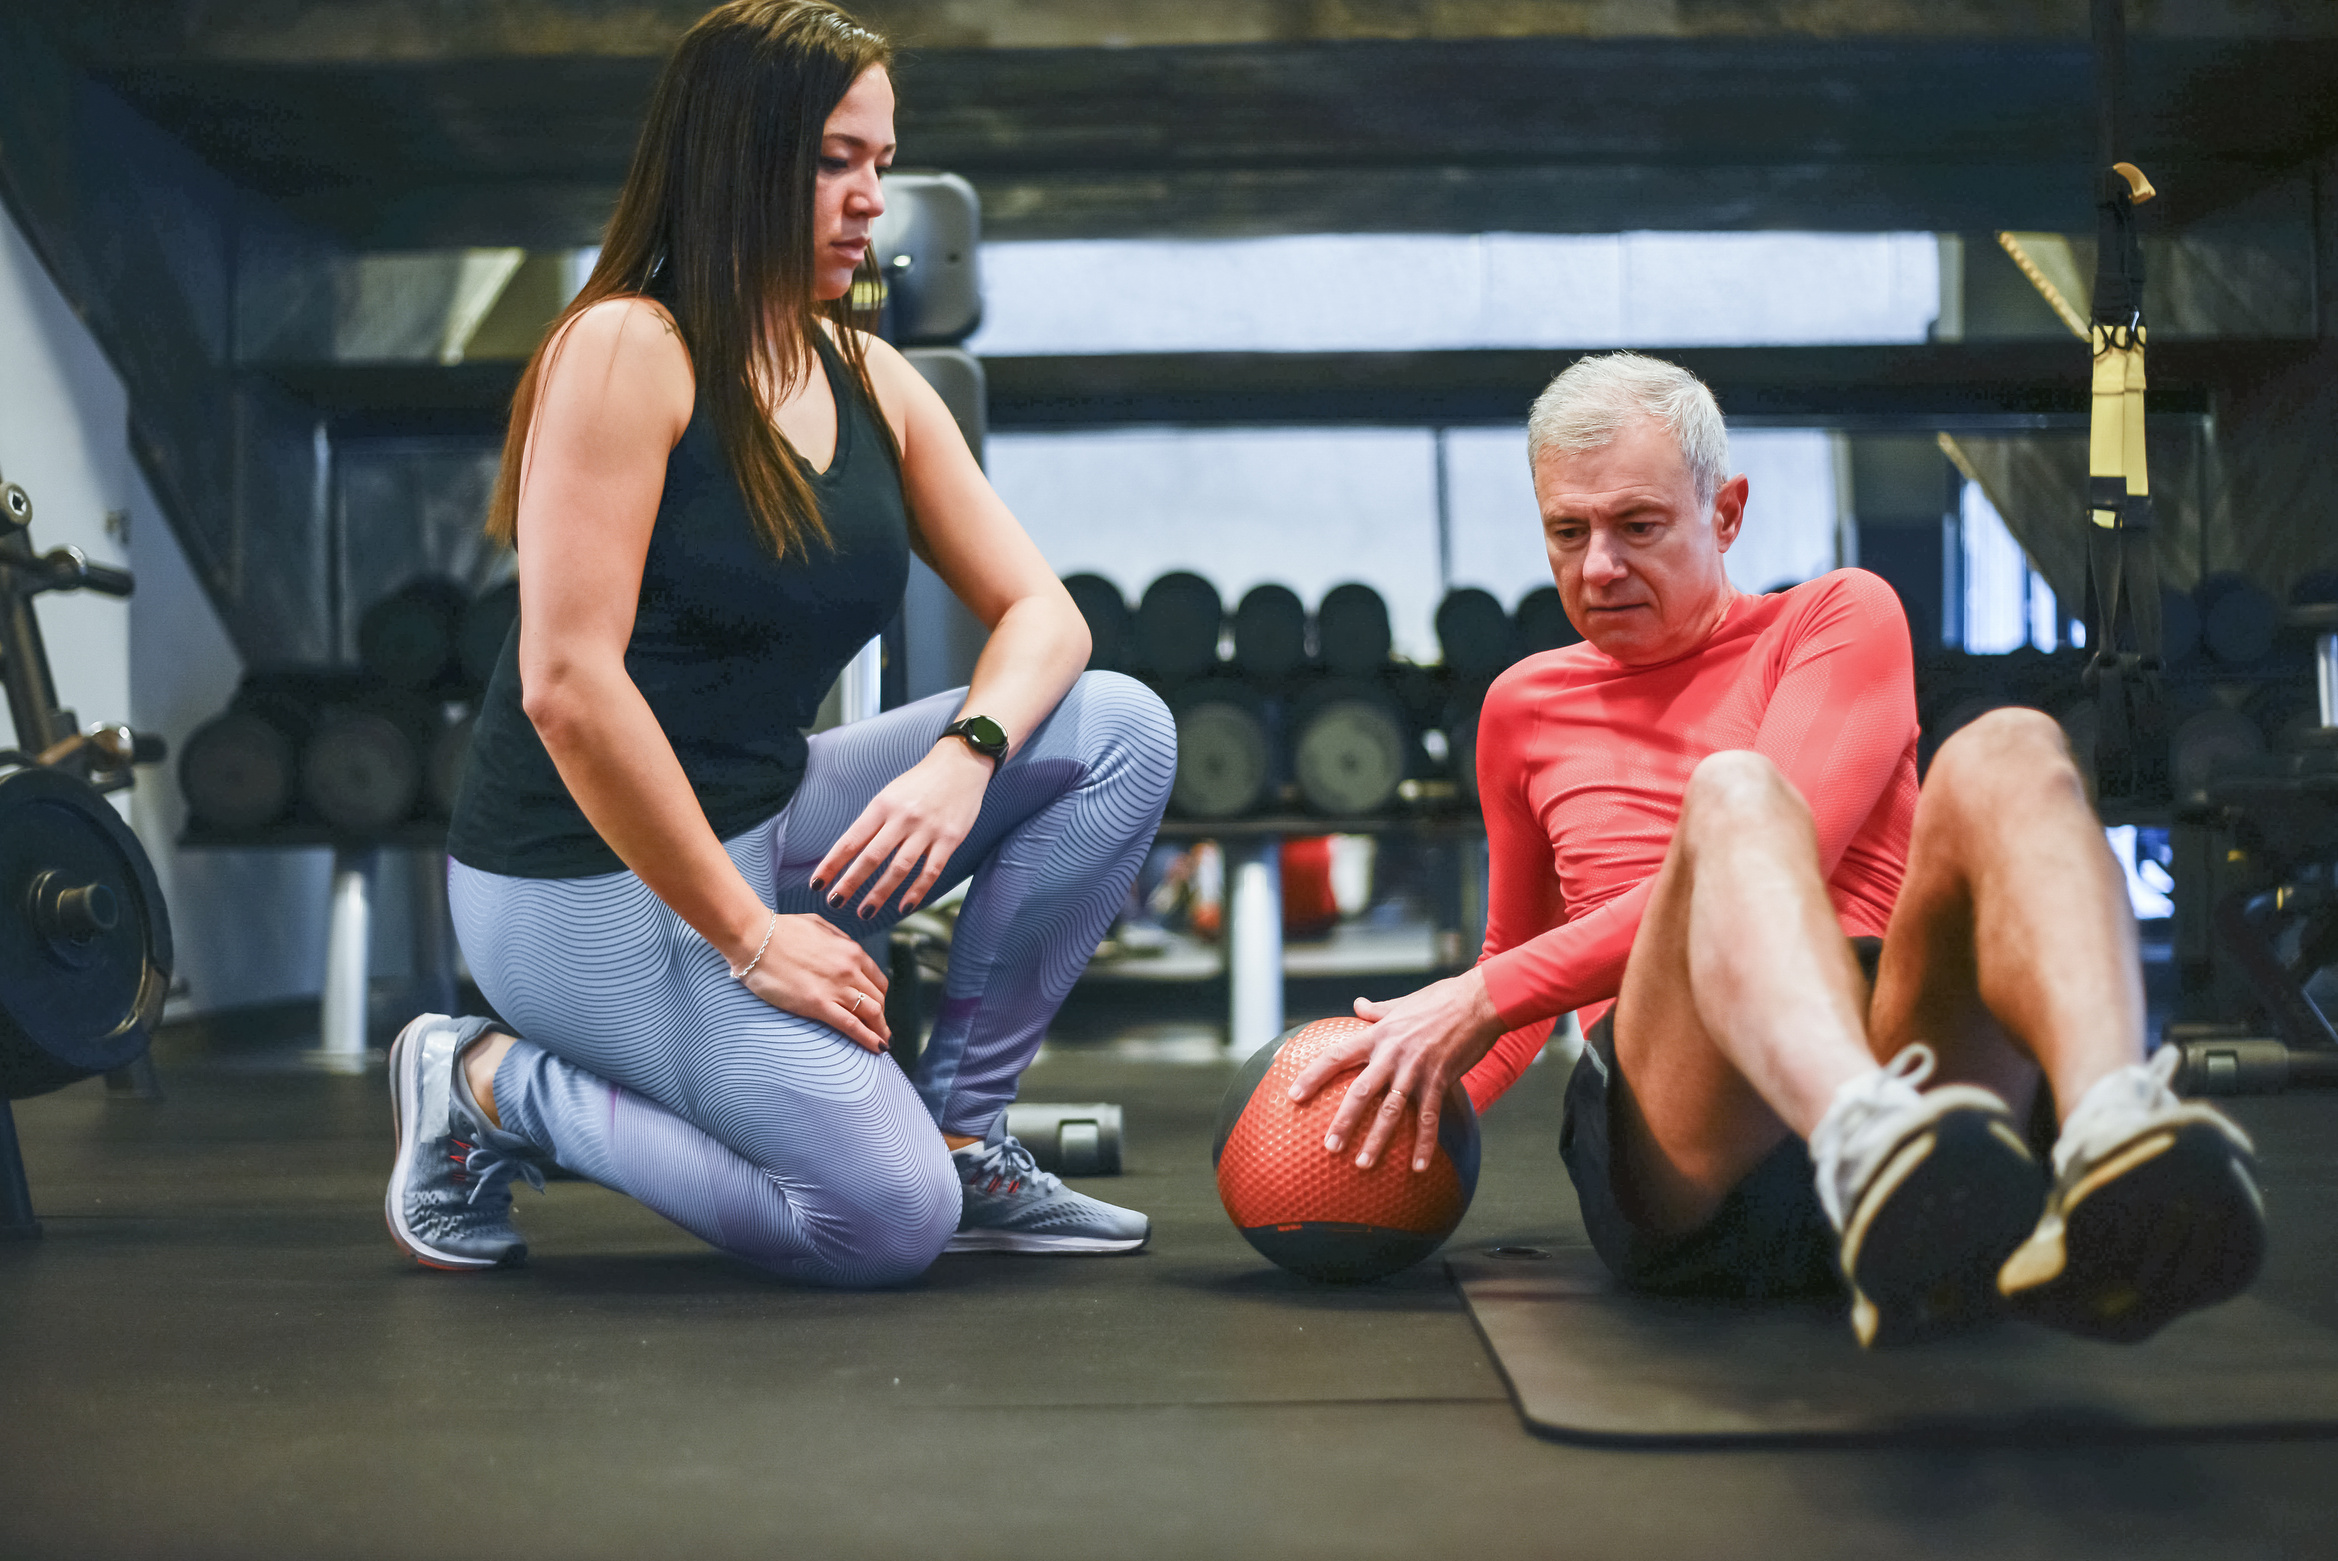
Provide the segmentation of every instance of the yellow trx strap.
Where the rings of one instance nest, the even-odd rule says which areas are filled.
[[[2150,492],[2145,438],[2146,334],[2138,309],[2126,323],[2107,323],[2098,317],[2089,332],[2093,361],[2090,448],[2090,518],[2096,526],[2116,530],[2120,520],[2119,505],[2103,502],[2112,494],[2146,500]],[[2129,185],[2132,204],[2143,204],[2156,193],[2136,166],[2122,162],[2112,167]]]

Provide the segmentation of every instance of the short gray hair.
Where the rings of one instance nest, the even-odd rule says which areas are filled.
[[[1530,471],[1546,450],[1570,455],[1606,446],[1632,418],[1646,416],[1665,424],[1676,440],[1702,508],[1709,506],[1728,476],[1728,436],[1711,390],[1684,368],[1655,358],[1620,351],[1581,359],[1554,378],[1533,403],[1526,425]]]

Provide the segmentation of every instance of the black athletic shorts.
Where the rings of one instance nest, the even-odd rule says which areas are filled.
[[[1559,1148],[1577,1192],[1591,1244],[1612,1272],[1630,1288],[1659,1293],[1754,1299],[1840,1291],[1835,1234],[1817,1198],[1812,1163],[1805,1142],[1790,1134],[1728,1192],[1712,1216],[1694,1231],[1665,1237],[1642,1229],[1624,1212],[1615,1195],[1611,1123],[1614,1093],[1624,1087],[1614,1059],[1613,1007],[1585,1035],[1585,1047],[1567,1086]],[[1850,940],[1869,981],[1873,981],[1882,945],[1878,938],[1860,937]]]

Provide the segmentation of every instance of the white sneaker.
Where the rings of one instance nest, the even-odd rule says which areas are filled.
[[[2212,1106],[2180,1100],[2170,1088],[2181,1050],[2169,1045],[2147,1062],[2122,1067],[2093,1085],[2070,1114],[2054,1149],[2054,1184],[2035,1230],[2004,1265],[1997,1282],[2013,1313],[2074,1334],[2117,1342],[2139,1342],[2182,1313],[2233,1298],[2247,1288],[2262,1267],[2267,1242],[2262,1198],[2255,1181],[2253,1146],[2245,1132]]]
[[[1984,1321],[2003,1310],[1995,1282],[1999,1268],[2036,1222],[2044,1188],[2042,1174],[2003,1101],[1989,1090],[1961,1084],[1920,1090],[1936,1064],[1930,1048],[1917,1043],[1906,1048],[1887,1066],[1843,1084],[1810,1140],[1820,1201],[1840,1234],[1839,1266],[1851,1290],[1853,1330],[1862,1346],[1905,1344]]]

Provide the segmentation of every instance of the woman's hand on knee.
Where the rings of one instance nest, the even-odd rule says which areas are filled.
[[[868,1051],[881,1052],[889,1048],[890,1034],[884,1015],[887,979],[858,943],[819,915],[782,915],[774,918],[769,944],[741,983],[771,1006],[832,1027]]]
[[[810,886],[838,907],[860,900],[859,916],[872,918],[900,888],[902,913],[917,909],[943,873],[955,851],[973,829],[995,764],[954,738],[944,738],[927,756],[880,791],[825,855],[811,876]]]
[[[1332,1119],[1325,1148],[1336,1154],[1353,1144],[1360,1127],[1364,1138],[1355,1155],[1357,1165],[1369,1168],[1396,1139],[1410,1110],[1413,1120],[1412,1169],[1425,1170],[1434,1156],[1439,1121],[1449,1091],[1498,1039],[1502,1028],[1478,972],[1473,970],[1387,1003],[1358,999],[1354,1011],[1371,1026],[1326,1049],[1294,1080],[1289,1096],[1302,1102],[1360,1059],[1365,1063]]]

